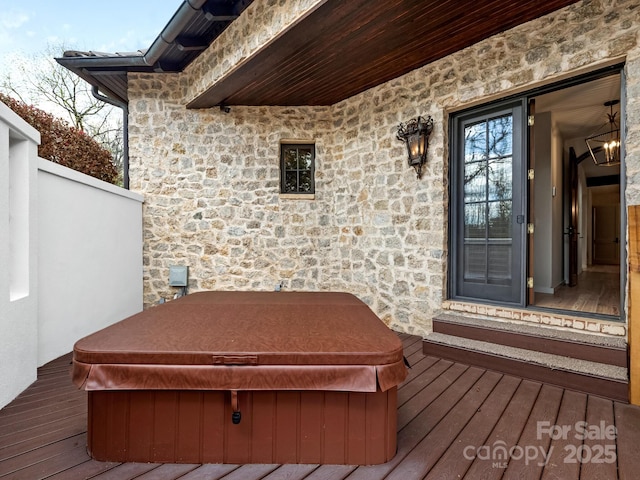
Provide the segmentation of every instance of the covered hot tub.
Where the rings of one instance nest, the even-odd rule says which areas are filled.
[[[396,452],[397,386],[406,376],[401,341],[368,307],[351,294],[325,292],[199,292],[147,310],[79,340],[74,347],[73,382],[88,391],[88,449],[93,458],[104,461],[131,462],[214,463],[298,463],[375,464],[389,461]]]

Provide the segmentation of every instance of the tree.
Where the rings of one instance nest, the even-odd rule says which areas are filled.
[[[55,62],[54,58],[62,56],[67,47],[63,44],[53,45],[49,44],[42,53],[29,56],[23,55],[15,59],[11,69],[6,70],[0,77],[0,92],[19,100],[24,104],[37,106],[43,110],[67,120],[71,126],[93,138],[112,154],[112,160],[121,178],[123,159],[122,116],[121,110],[97,99],[91,94],[91,86],[72,72]]]
[[[112,159],[111,153],[96,141],[87,135],[83,131],[69,125],[64,121],[40,109],[0,93],[0,100],[10,108],[24,120],[40,132],[41,138],[41,143],[38,148],[39,156],[110,183],[115,183],[118,178],[118,173]]]

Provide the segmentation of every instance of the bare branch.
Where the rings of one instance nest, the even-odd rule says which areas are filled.
[[[54,58],[62,56],[64,51],[71,49],[63,44],[49,45],[43,52],[30,56],[18,58],[12,68],[0,73],[0,92],[18,99],[27,104],[31,104],[58,117],[64,117],[69,124],[94,138],[112,153],[116,163],[122,164],[123,149],[122,142],[122,114],[121,110],[97,99],[92,95],[91,86],[75,74],[55,62]]]

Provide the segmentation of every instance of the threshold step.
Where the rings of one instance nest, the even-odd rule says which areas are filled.
[[[423,341],[423,354],[446,359],[537,381],[554,384],[559,386],[628,403],[628,373],[626,368],[618,366],[572,358],[564,356],[540,352],[487,342],[452,336],[440,333],[431,333]]]
[[[570,357],[591,362],[602,363],[626,368],[628,359],[627,354],[627,344],[625,339],[619,337],[551,327],[540,325],[532,325],[525,322],[505,321],[466,315],[446,313],[441,313],[433,317],[433,332],[459,337],[545,353]]]

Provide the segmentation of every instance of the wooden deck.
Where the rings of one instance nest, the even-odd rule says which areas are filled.
[[[257,465],[104,463],[92,460],[86,453],[86,394],[72,386],[69,375],[70,354],[39,368],[37,381],[0,412],[0,479],[73,479],[205,480],[241,480],[402,479],[527,479],[633,479],[640,470],[640,408],[482,369],[423,355],[421,338],[401,334],[406,355],[412,367],[408,378],[398,389],[398,452],[391,462],[375,466],[305,465]]]

